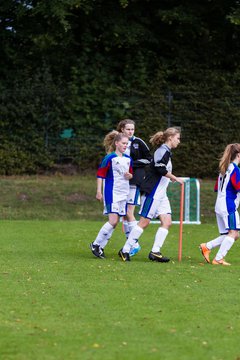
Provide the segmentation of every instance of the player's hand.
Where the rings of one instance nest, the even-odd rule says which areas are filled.
[[[184,184],[184,180],[182,178],[178,178],[177,176],[176,180],[178,183],[183,184]]]
[[[96,197],[97,200],[102,201],[103,197],[101,192],[97,192]]]
[[[125,179],[129,180],[132,179],[133,175],[131,173],[127,172],[124,174]]]

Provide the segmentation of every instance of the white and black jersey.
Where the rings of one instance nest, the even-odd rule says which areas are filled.
[[[149,148],[145,142],[140,138],[133,136],[129,141],[128,148],[126,152],[126,154],[130,156],[133,162],[133,177],[130,181],[130,184],[140,186],[141,183],[145,175],[145,167],[150,164],[152,160],[152,156],[150,152]]]
[[[152,198],[159,199],[165,195],[170,179],[165,176],[168,172],[171,173],[172,171],[172,167],[171,156],[172,154],[169,147],[165,144],[162,144],[155,152],[153,161],[150,165],[149,169],[140,187],[141,192],[147,194],[151,194]]]

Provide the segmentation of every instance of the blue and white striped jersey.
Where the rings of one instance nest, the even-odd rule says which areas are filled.
[[[240,170],[238,166],[234,163],[230,163],[226,172],[225,175],[219,174],[215,187],[215,191],[218,193],[215,206],[215,213],[222,215],[227,215],[235,212],[239,205],[240,180]]]
[[[114,151],[113,153],[106,155],[102,161],[98,169],[97,173],[97,177],[104,179],[104,200],[107,205],[111,203],[126,200],[129,192],[129,180],[125,179],[124,174],[127,172],[133,173],[132,168],[132,161],[130,157],[124,154],[123,156],[118,156]]]

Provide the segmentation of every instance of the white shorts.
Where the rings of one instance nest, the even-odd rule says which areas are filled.
[[[107,204],[107,206],[104,202],[104,207],[103,214],[106,215],[110,213],[115,213],[119,215],[120,216],[125,216],[127,212],[127,204],[126,200],[123,200],[118,202]]]
[[[237,210],[235,213],[233,213],[226,215],[221,215],[216,213],[216,216],[218,228],[220,234],[224,234],[228,233],[229,230],[235,230],[239,231],[240,229],[240,223],[239,214]]]
[[[140,216],[150,219],[157,218],[161,215],[166,214],[171,214],[171,209],[169,200],[167,196],[164,197],[160,199],[154,199],[149,195],[142,195],[141,200],[141,207],[139,213]]]
[[[128,196],[127,203],[132,205],[136,205],[140,206],[140,190],[138,186],[136,185],[130,185],[130,190]]]

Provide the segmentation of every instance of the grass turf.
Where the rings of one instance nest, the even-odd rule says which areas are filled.
[[[96,191],[96,175],[85,175],[65,176],[60,174],[55,176],[22,176],[0,177],[1,194],[0,211],[0,218],[7,220],[93,220],[102,221],[102,203],[98,202],[95,197]],[[215,181],[211,180],[202,180],[201,183],[200,201],[201,205],[201,223],[207,223],[215,220],[214,206],[216,195],[213,190]]]
[[[0,225],[1,230],[0,275],[1,286],[0,331],[0,359],[34,360],[63,359],[159,359],[163,360],[188,359],[236,360],[240,358],[239,340],[240,316],[238,297],[240,280],[238,255],[239,246],[237,241],[226,259],[232,263],[232,267],[213,266],[205,263],[198,249],[199,243],[215,237],[217,230],[216,225],[184,225],[182,262],[178,263],[178,226],[173,224],[163,249],[163,254],[171,258],[171,262],[167,264],[151,263],[147,258],[158,225],[151,225],[145,231],[140,240],[143,250],[128,263],[123,263],[116,254],[125,241],[119,225],[105,251],[107,259],[101,260],[93,257],[88,247],[103,223],[86,221],[2,221]]]

